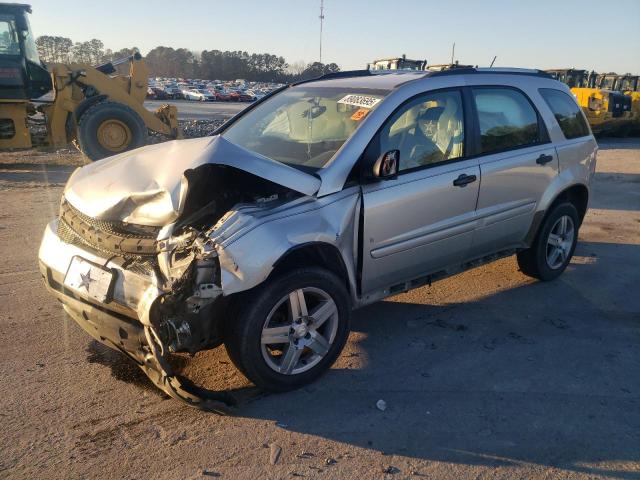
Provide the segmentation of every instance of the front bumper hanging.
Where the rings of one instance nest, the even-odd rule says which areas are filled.
[[[108,261],[98,258],[76,246],[62,242],[54,232],[56,230],[49,225],[40,252],[40,269],[47,288],[62,304],[65,310],[73,320],[96,340],[105,345],[123,353],[133,360],[145,373],[156,386],[172,397],[182,401],[193,407],[226,415],[232,414],[237,402],[229,393],[215,391],[199,387],[185,377],[176,373],[169,361],[169,349],[160,338],[149,314],[154,301],[158,298],[157,290],[150,288],[145,289],[145,284],[134,274],[119,270],[114,290],[116,299],[107,304],[96,304],[64,286],[65,269],[74,255],[81,255],[94,262],[104,264]]]

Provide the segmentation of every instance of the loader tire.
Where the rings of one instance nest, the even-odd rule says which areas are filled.
[[[91,160],[97,160],[129,150],[143,146],[147,143],[148,130],[142,118],[132,108],[120,103],[108,101],[103,101],[92,106],[83,113],[79,120],[77,136],[81,151]]]

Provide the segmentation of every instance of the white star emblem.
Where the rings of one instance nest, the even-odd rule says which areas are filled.
[[[78,288],[80,288],[84,287],[88,293],[89,287],[91,282],[95,281],[95,279],[92,279],[90,275],[91,271],[92,270],[88,270],[86,274],[84,274],[80,273],[81,281]]]

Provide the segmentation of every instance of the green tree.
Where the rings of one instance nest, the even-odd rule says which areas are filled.
[[[71,51],[73,44],[72,40],[68,38],[59,36],[41,36],[36,39],[36,44],[41,60],[48,63],[62,63],[69,62]]]

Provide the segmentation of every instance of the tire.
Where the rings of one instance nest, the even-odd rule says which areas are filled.
[[[147,141],[147,128],[141,117],[132,109],[124,104],[108,101],[103,101],[92,106],[85,111],[80,118],[77,131],[78,142],[83,153],[92,160],[98,160],[119,153],[145,145]]]
[[[517,253],[517,259],[520,270],[526,275],[544,281],[553,280],[563,273],[572,258],[577,243],[578,231],[580,224],[578,213],[574,205],[570,203],[560,203],[554,207],[545,218],[539,230],[533,243],[529,249]]]
[[[349,333],[350,314],[349,295],[342,280],[332,273],[320,268],[302,268],[290,271],[267,281],[262,285],[248,292],[238,295],[233,304],[225,335],[225,347],[234,365],[251,381],[258,387],[268,391],[281,392],[297,389],[314,381],[331,367],[344,347]],[[292,307],[292,295],[296,303],[300,297],[300,291],[308,309],[308,317],[295,315],[295,310],[303,312],[302,308]],[[273,342],[262,342],[263,337]]]

